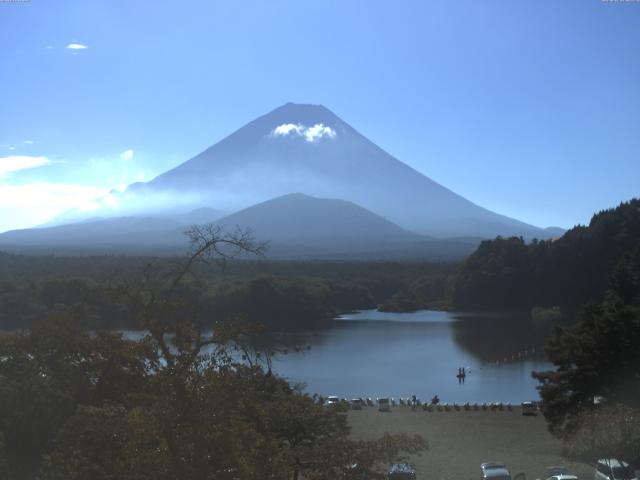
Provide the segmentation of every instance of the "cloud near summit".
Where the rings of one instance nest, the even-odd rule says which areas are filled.
[[[270,134],[275,137],[293,135],[303,137],[308,142],[314,142],[325,137],[330,138],[335,138],[336,134],[335,130],[328,126],[326,126],[322,123],[318,123],[310,127],[307,127],[301,124],[286,123],[288,124],[282,124],[276,127]]]

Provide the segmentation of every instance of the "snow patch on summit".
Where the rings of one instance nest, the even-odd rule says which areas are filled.
[[[312,143],[326,137],[332,139],[336,137],[336,131],[330,127],[326,126],[322,123],[317,123],[310,127],[301,124],[285,123],[287,124],[282,124],[274,128],[271,133],[271,137],[282,137],[292,135],[304,138],[305,141]]]

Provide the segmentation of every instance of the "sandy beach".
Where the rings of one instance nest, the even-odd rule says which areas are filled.
[[[393,407],[390,413],[379,412],[376,407],[366,407],[360,411],[350,411],[348,415],[353,437],[357,439],[371,439],[386,433],[420,434],[429,441],[429,450],[420,457],[413,458],[419,480],[480,480],[480,463],[492,461],[505,463],[513,476],[521,472],[525,472],[527,480],[543,479],[546,467],[554,465],[565,465],[582,480],[593,479],[594,467],[583,463],[572,462],[562,456],[562,444],[548,433],[546,423],[541,414],[534,416],[522,416],[520,407],[516,407],[511,411],[458,411],[426,412],[419,407],[415,412],[409,407]]]

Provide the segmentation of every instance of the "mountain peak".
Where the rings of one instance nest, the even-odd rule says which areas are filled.
[[[320,104],[306,104],[289,102],[276,108],[264,116],[269,116],[273,114],[284,115],[292,115],[293,117],[304,116],[316,116],[319,118],[331,119],[340,121],[339,117],[329,109]]]
[[[336,129],[338,128],[343,129],[347,124],[327,108],[322,105],[310,104],[300,104],[289,102],[260,117],[253,123],[257,123],[271,131],[282,125],[292,125],[299,126],[303,128],[313,128],[314,126],[321,125]]]
[[[288,102],[275,109],[275,110],[287,108],[288,109],[306,109],[329,110],[321,104],[310,104],[302,103]]]
[[[330,198],[319,198],[301,193],[290,193],[251,206],[218,220],[216,223],[228,228],[238,225],[250,227],[257,237],[271,239],[303,239],[324,242],[333,241],[338,238],[350,238],[364,244],[373,241],[377,242],[394,240],[413,241],[423,239],[418,235],[407,231],[384,218],[350,201]]]

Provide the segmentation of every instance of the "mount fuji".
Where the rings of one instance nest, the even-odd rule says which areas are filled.
[[[368,257],[388,257],[390,253],[404,249],[403,258],[414,255],[424,257],[437,250],[439,258],[461,257],[471,252],[482,238],[492,238],[498,235],[546,238],[562,234],[559,228],[542,229],[485,209],[444,187],[390,155],[323,106],[288,103],[251,122],[193,158],[145,183],[133,183],[122,193],[113,192],[108,200],[99,198],[102,207],[91,212],[69,211],[42,228],[6,232],[0,235],[0,245],[61,248],[106,249],[113,245],[138,251],[152,242],[162,250],[182,245],[184,225],[209,220],[223,225],[253,228],[265,240],[272,240],[278,257],[285,257],[295,250],[295,258],[302,258],[307,254],[349,257],[366,250]]]
[[[251,122],[193,158],[145,183],[132,184],[124,194],[141,198],[187,198],[193,207],[206,205],[224,211],[232,212],[275,197],[298,192],[317,197],[347,200],[375,212],[405,229],[422,234],[439,237],[489,237],[515,235],[543,238],[550,235],[542,229],[490,211],[475,204],[425,176],[392,156],[370,141],[324,106],[288,103]]]

